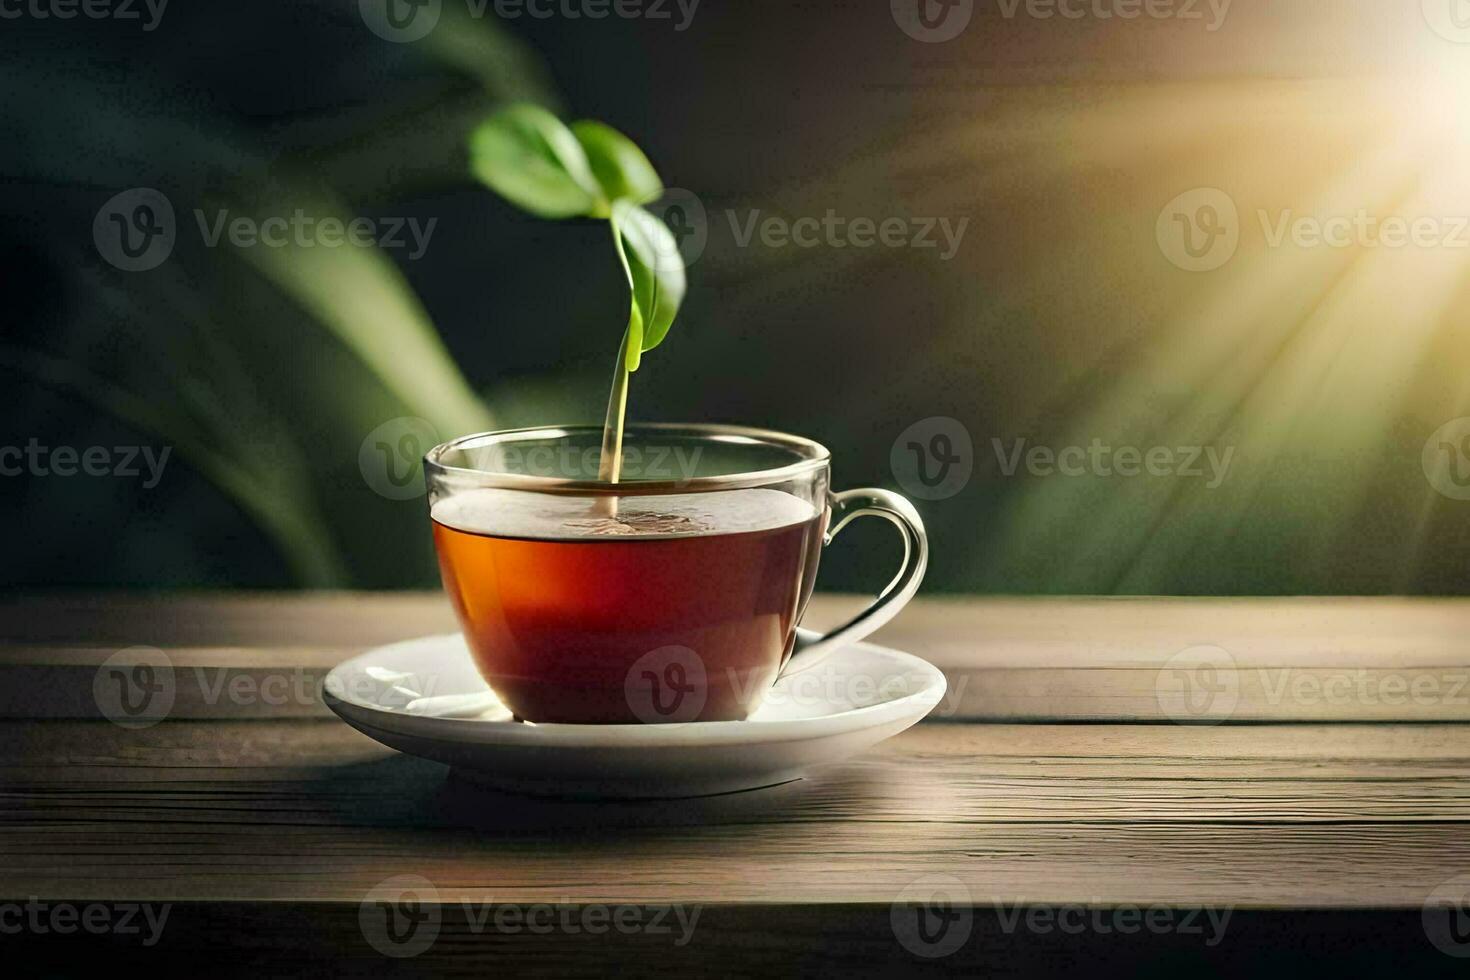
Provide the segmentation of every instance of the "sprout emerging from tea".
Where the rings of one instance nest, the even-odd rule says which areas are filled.
[[[685,267],[670,229],[642,206],[663,195],[663,183],[643,152],[626,136],[603,123],[586,120],[567,125],[541,107],[518,103],[497,112],[473,130],[469,145],[472,171],[480,180],[511,203],[535,215],[551,219],[588,218],[609,221],[614,247],[630,291],[629,313],[616,364],[605,425],[599,476],[604,482],[617,483],[620,474],[622,440],[629,376],[640,366],[642,354],[658,346],[667,335],[686,291]]]

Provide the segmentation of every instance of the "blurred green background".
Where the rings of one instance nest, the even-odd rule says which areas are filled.
[[[1470,159],[1470,48],[1435,33],[1416,4],[1237,1],[1215,29],[1189,20],[1035,19],[980,2],[959,37],[929,44],[902,31],[898,6],[705,1],[663,17],[497,17],[496,8],[443,0],[432,32],[400,43],[371,28],[375,0],[259,1],[246,5],[168,5],[156,23],[24,17],[3,24],[0,65],[0,259],[6,295],[0,447],[172,447],[162,479],[22,473],[0,477],[6,528],[0,575],[9,588],[419,588],[436,583],[423,498],[384,490],[360,458],[376,432],[405,448],[489,427],[599,421],[627,300],[601,224],[537,222],[470,181],[462,143],[471,124],[497,105],[521,98],[616,125],[645,148],[669,185],[693,191],[707,218],[680,322],[633,380],[633,419],[735,422],[801,432],[834,450],[836,485],[913,489],[904,454],[953,422],[970,439],[958,484],[920,505],[935,547],[927,591],[1096,594],[1464,593],[1470,571],[1470,433],[1450,427],[1440,462],[1431,434],[1470,413],[1470,250],[1275,245],[1258,215],[1470,215],[1457,179]],[[286,215],[433,226],[424,248],[209,246],[193,214]],[[1019,439],[1029,446],[1198,447],[1233,453],[1225,479],[1006,470]],[[92,225],[111,198],[132,188],[155,188],[173,204],[178,238],[157,268],[125,272],[102,255]],[[810,248],[743,231],[752,222],[828,215],[964,227],[954,250],[821,241]],[[1239,250],[1217,269],[1185,270],[1165,238],[1169,202],[1198,188],[1220,189],[1238,209]],[[876,588],[891,547],[881,529],[855,530],[823,566],[823,588]]]

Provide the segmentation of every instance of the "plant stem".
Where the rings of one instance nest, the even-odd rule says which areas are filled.
[[[621,472],[623,435],[629,379],[626,360],[629,335],[626,331],[619,347],[604,427],[598,477],[600,482],[615,484],[619,482]],[[610,495],[598,498],[598,509],[604,516],[615,517],[617,512],[618,497]]]
[[[622,461],[622,446],[629,378],[628,355],[631,343],[641,344],[641,335],[636,340],[633,335],[634,316],[636,312],[636,297],[630,299],[630,316],[618,352],[605,420],[599,465],[599,482],[613,484],[619,483]],[[637,290],[623,244],[621,231],[616,215],[611,215],[608,220],[614,247],[631,294]],[[614,494],[598,498],[595,509],[605,517],[616,518],[619,500]]]

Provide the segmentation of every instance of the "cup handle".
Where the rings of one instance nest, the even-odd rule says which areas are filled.
[[[863,639],[894,618],[917,592],[927,567],[928,545],[922,519],[912,504],[902,496],[886,490],[868,488],[830,494],[829,499],[831,511],[836,521],[824,537],[824,546],[829,545],[843,528],[858,517],[873,516],[885,518],[897,528],[904,541],[904,559],[899,572],[868,607],[844,625],[825,634],[802,628],[797,628],[792,652],[781,672],[782,676],[800,672],[815,666],[837,648]]]

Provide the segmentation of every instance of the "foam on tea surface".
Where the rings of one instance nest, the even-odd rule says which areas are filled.
[[[439,524],[466,532],[497,537],[562,540],[609,537],[630,538],[659,538],[754,532],[785,527],[812,519],[817,514],[811,505],[788,493],[767,489],[743,489],[709,493],[619,498],[616,516],[605,514],[605,499],[486,488],[462,492],[436,502],[430,515]]]

